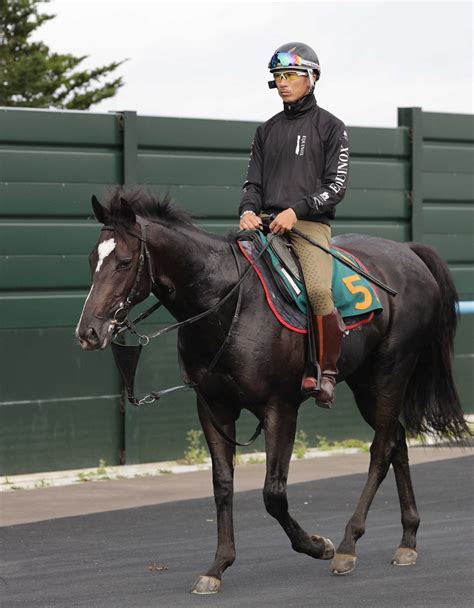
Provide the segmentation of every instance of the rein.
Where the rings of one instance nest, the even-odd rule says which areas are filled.
[[[160,299],[160,288],[156,283],[152,260],[146,242],[146,227],[148,223],[142,218],[137,216],[136,220],[142,230],[140,235],[128,230],[126,232],[138,239],[141,243],[137,272],[134,283],[124,303],[115,311],[113,322],[115,326],[113,340],[111,345],[116,363],[126,387],[128,401],[135,406],[154,403],[162,396],[178,390],[191,388],[195,390],[215,429],[224,439],[234,445],[244,447],[253,443],[262,431],[263,423],[259,422],[253,435],[247,442],[241,443],[230,437],[221,427],[210,407],[199,389],[200,385],[208,375],[216,366],[230,340],[233,335],[233,331],[239,319],[242,301],[242,285],[252,270],[253,264],[241,275],[239,261],[235,248],[230,244],[231,249],[237,268],[239,280],[222,299],[209,309],[185,320],[171,325],[148,335],[138,333],[135,326],[163,305]],[[172,331],[196,322],[214,313],[238,290],[238,294],[236,306],[230,326],[225,339],[211,361],[205,372],[198,382],[187,383],[158,391],[152,391],[140,400],[133,395],[133,387],[134,375],[141,349],[153,339]],[[128,320],[128,311],[132,307],[145,265],[146,261],[151,284],[150,292],[154,294],[158,301],[132,321]],[[129,346],[115,342],[115,338],[124,331],[129,331],[137,336],[139,340],[139,346]],[[272,235],[269,235],[268,242],[259,253],[255,261],[265,253],[272,241]],[[121,354],[123,348],[134,351],[132,357]],[[102,230],[116,230],[113,226],[105,225]],[[130,367],[134,368],[130,374]]]

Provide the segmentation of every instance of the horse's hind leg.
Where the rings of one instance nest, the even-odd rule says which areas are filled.
[[[400,544],[396,551],[392,560],[392,564],[397,566],[414,565],[417,559],[416,544],[416,536],[420,521],[417,509],[410,473],[405,429],[401,423],[397,422],[391,460],[394,471],[400,504],[403,533]],[[369,425],[375,429],[375,400],[372,390],[366,387],[358,388],[356,380],[351,385],[358,406],[362,416]]]
[[[290,460],[294,443],[297,415],[297,407],[293,406],[271,406],[267,407],[265,418],[265,430],[267,461],[267,470],[263,493],[266,509],[280,524],[290,539],[292,547],[295,551],[320,559],[331,559],[334,554],[334,546],[330,540],[317,535],[309,536],[291,516],[288,511],[287,490],[287,480]]]
[[[354,513],[347,524],[344,537],[331,564],[331,569],[334,574],[347,574],[354,569],[356,560],[355,547],[357,540],[364,534],[367,515],[371,504],[380,485],[388,472],[393,455],[397,452],[397,425],[409,376],[412,368],[413,361],[411,357],[405,357],[400,363],[382,367],[383,373],[379,371],[377,380],[375,371],[371,376],[372,380],[369,384],[352,387],[360,410],[364,417],[375,429],[375,435],[370,450],[370,461],[368,478]],[[398,478],[406,491],[406,484],[397,460]],[[401,450],[399,455],[403,458]],[[405,497],[402,509],[405,504]]]
[[[399,566],[415,565],[417,559],[416,544],[416,536],[420,521],[416,505],[410,474],[408,456],[408,450],[405,437],[405,430],[400,421],[397,425],[396,438],[396,443],[392,453],[392,465],[394,470],[401,509],[401,518],[403,529],[403,533],[400,545],[396,551],[391,564]]]
[[[391,461],[394,471],[400,504],[403,533],[400,544],[396,551],[392,560],[392,564],[397,566],[414,565],[417,559],[416,544],[416,536],[420,521],[411,480],[408,457],[408,450],[405,435],[405,429],[401,423],[397,422],[392,452]],[[359,409],[366,422],[375,429],[375,409],[371,406],[373,402],[373,396],[366,391],[355,389],[354,393]]]
[[[201,423],[211,455],[212,463],[213,485],[217,516],[218,543],[214,561],[206,574],[198,577],[192,588],[192,593],[207,594],[216,593],[220,590],[222,573],[235,561],[235,551],[233,521],[233,484],[235,447],[220,436],[215,429],[198,399],[198,411]],[[235,420],[220,423],[221,427],[230,438],[235,438]]]

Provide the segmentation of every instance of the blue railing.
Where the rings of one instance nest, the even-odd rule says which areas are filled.
[[[462,301],[458,303],[458,308],[460,316],[461,315],[470,314],[474,314],[474,301]]]

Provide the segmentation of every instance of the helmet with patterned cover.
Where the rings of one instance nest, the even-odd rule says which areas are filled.
[[[312,73],[316,73],[316,80],[320,79],[321,69],[318,57],[314,50],[309,46],[300,42],[290,42],[278,47],[270,59],[268,66],[270,72],[286,71],[290,69],[294,70],[307,71]]]

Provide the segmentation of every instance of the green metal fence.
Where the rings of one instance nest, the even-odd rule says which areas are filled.
[[[91,218],[90,197],[115,184],[145,183],[161,194],[167,192],[195,215],[197,221],[210,231],[223,232],[236,226],[236,210],[246,169],[249,149],[257,123],[136,116],[133,112],[102,114],[0,108],[0,472],[5,474],[96,465],[102,457],[110,464],[152,461],[178,457],[184,452],[187,430],[199,427],[191,393],[164,398],[161,405],[137,410],[123,404],[121,384],[109,353],[85,353],[75,344],[73,332],[89,287],[88,254],[98,236],[98,226]],[[418,109],[400,110],[400,128],[349,128],[352,159],[349,192],[339,207],[334,233],[359,232],[404,241],[413,237],[434,244],[450,263],[462,297],[471,298],[473,259],[468,224],[472,228],[472,177],[467,160],[473,152],[472,117],[424,114]],[[329,413],[307,405],[302,408],[301,425],[313,440],[316,433],[332,438],[371,437],[371,430],[362,422],[347,388],[340,386],[337,408]],[[161,343],[148,346],[138,373],[138,391],[167,386],[179,380],[174,336],[166,336]],[[456,364],[465,405],[471,407],[472,347],[466,335],[472,327],[471,318],[462,319]],[[255,424],[250,414],[242,415],[238,431],[245,436]],[[167,313],[157,313],[153,326],[171,321]]]
[[[474,295],[474,117],[470,115],[447,114],[424,112],[419,108],[399,108],[399,124],[408,127],[411,145],[411,169],[412,239],[432,245],[449,264],[461,300],[473,302]],[[457,333],[455,367],[461,397],[466,410],[472,412],[474,405],[474,315],[463,316]]]

